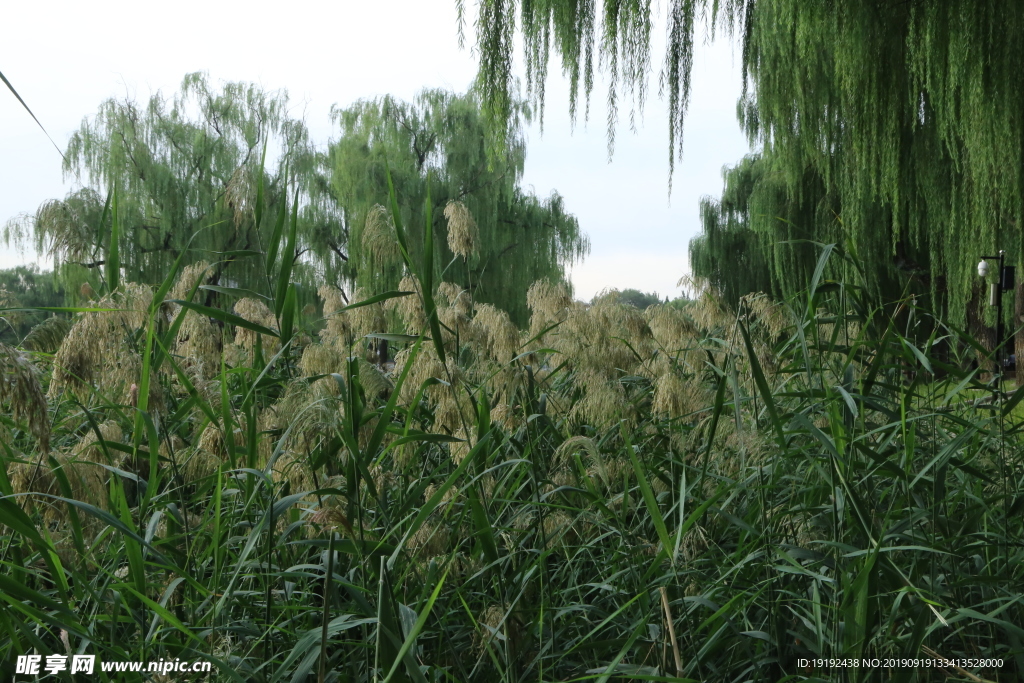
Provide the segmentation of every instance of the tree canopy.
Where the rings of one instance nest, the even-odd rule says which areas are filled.
[[[631,306],[637,309],[644,310],[651,306],[662,303],[661,297],[655,292],[646,293],[634,288],[629,288],[618,292],[617,301],[620,303]],[[666,297],[665,302],[669,301]]]
[[[705,235],[693,243],[694,271],[740,292],[750,287],[782,291],[813,266],[814,251],[792,241],[848,242],[866,256],[870,286],[908,285],[907,274],[958,322],[964,320],[974,287],[974,266],[981,254],[1005,248],[1012,262],[1020,264],[1024,250],[1024,163],[1024,89],[1019,86],[1024,63],[1024,5],[989,0],[922,3],[902,0],[856,0],[840,3],[823,0],[670,0],[664,18],[667,40],[659,81],[670,113],[669,154],[681,151],[680,131],[688,102],[693,45],[703,17],[710,27],[741,37],[744,95],[737,107],[742,127],[763,154],[730,170],[722,200],[704,203]],[[517,30],[522,36],[528,93],[542,103],[549,53],[558,53],[571,86],[573,112],[580,90],[589,99],[596,73],[602,66],[609,78],[610,123],[614,122],[621,94],[632,95],[633,106],[643,106],[651,68],[652,8],[651,1],[498,1],[481,3],[477,26],[481,86],[488,113],[499,118],[507,113],[515,87],[512,50]],[[751,269],[734,267],[745,260]]]
[[[652,68],[651,52],[652,32],[657,19],[650,0],[542,0],[491,0],[479,3],[479,14],[475,23],[480,62],[478,80],[486,113],[497,127],[512,117],[520,79],[514,68],[514,47],[517,31],[522,41],[527,93],[543,115],[546,82],[552,51],[560,57],[562,71],[570,83],[570,116],[576,121],[582,93],[585,118],[588,114],[596,74],[603,72],[608,78],[607,104],[608,108],[607,128],[609,155],[613,151],[616,125],[623,96],[629,101],[631,123],[645,105]],[[665,55],[658,82],[669,108],[669,166],[681,155],[683,123],[689,102],[695,30],[701,17],[708,17],[713,28],[718,21],[728,30],[741,23],[739,19],[752,0],[671,0],[667,3]],[[459,12],[461,37],[466,13],[465,0],[456,0]]]
[[[47,201],[32,215],[8,222],[3,233],[7,241],[32,241],[39,252],[49,251],[67,291],[76,297],[85,282],[96,292],[102,288],[114,236],[119,275],[126,281],[160,283],[172,262],[187,248],[195,253],[188,260],[215,263],[212,283],[260,290],[268,275],[251,256],[265,250],[279,226],[296,208],[295,277],[300,285],[327,282],[346,291],[358,286],[379,292],[396,288],[404,272],[388,214],[379,207],[389,204],[388,168],[408,227],[410,249],[420,258],[427,191],[437,209],[433,214],[439,242],[437,272],[471,290],[480,301],[502,304],[519,321],[526,319],[525,292],[535,279],[565,282],[564,267],[587,252],[588,242],[556,192],[543,201],[520,188],[526,152],[519,122],[530,114],[523,103],[516,106],[516,132],[500,161],[487,153],[493,136],[476,96],[428,90],[410,104],[387,96],[333,111],[341,133],[323,152],[311,144],[304,122],[290,116],[285,92],[268,92],[253,84],[227,83],[218,90],[201,74],[190,74],[172,100],[156,93],[143,105],[130,98],[106,100],[94,117],[85,119],[68,144],[64,171],[82,184],[63,199]],[[459,245],[448,230],[453,224],[463,234]],[[120,230],[112,230],[115,210]]]
[[[118,252],[121,270],[126,281],[158,282],[179,253],[189,245],[199,257],[221,262],[217,272],[244,286],[263,274],[233,262],[245,252],[259,250],[284,200],[286,184],[292,182],[292,196],[314,184],[318,170],[303,122],[289,117],[285,92],[267,92],[254,84],[226,83],[221,90],[211,87],[203,73],[186,75],[179,93],[170,101],[158,92],[143,105],[130,98],[107,100],[71,137],[65,155],[65,173],[82,184],[63,199],[43,203],[33,216],[7,224],[7,239],[34,239],[36,249],[52,253],[56,268],[76,290],[80,279],[99,284],[110,246],[112,218],[109,198],[116,193],[120,226]],[[310,223],[326,223],[339,230],[339,216],[308,200],[299,218],[306,233]],[[259,226],[253,208],[260,183],[269,208]],[[262,164],[267,147],[275,152],[269,166]]]
[[[789,240],[848,243],[860,253],[867,269],[865,282],[894,296],[907,285],[932,295],[937,309],[947,308],[954,321],[963,323],[976,285],[975,265],[981,255],[1005,248],[1013,264],[1024,256],[1022,149],[1024,145],[1024,92],[1019,88],[1024,40],[1024,8],[993,2],[904,3],[853,2],[840,4],[789,0],[754,0],[746,17],[745,65],[751,88],[739,106],[742,126],[764,153],[727,172],[725,194],[719,204],[705,203],[705,226],[714,225],[692,248],[695,271],[741,291],[756,284],[739,282],[755,273],[762,286],[783,289],[813,268],[814,252]],[[758,265],[754,273],[733,268],[727,256],[739,244]]]
[[[387,174],[389,167],[412,255],[418,262],[422,253],[427,195],[435,208],[432,217],[435,235],[435,273],[471,292],[475,300],[499,305],[521,324],[527,320],[526,292],[536,280],[565,281],[564,268],[587,253],[589,245],[574,216],[567,212],[557,192],[542,200],[520,187],[527,152],[520,124],[530,113],[522,103],[517,104],[507,154],[495,159],[487,151],[495,133],[481,113],[476,94],[457,95],[443,90],[425,90],[411,103],[388,97],[363,101],[333,112],[342,134],[329,148],[332,187],[351,231],[350,258],[344,269],[349,278],[368,291],[395,290],[404,272],[392,223],[383,208],[388,202]]]
[[[52,271],[41,272],[37,266],[33,265],[0,270],[0,309],[23,309],[43,307],[61,307],[64,303],[64,292]],[[41,311],[9,310],[0,312],[0,343],[14,344],[19,343],[30,332],[32,328],[47,319],[51,314]]]

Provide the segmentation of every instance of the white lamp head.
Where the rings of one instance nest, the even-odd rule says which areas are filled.
[[[987,261],[983,259],[978,264],[977,269],[979,277],[984,278],[987,274],[989,269],[989,265]]]

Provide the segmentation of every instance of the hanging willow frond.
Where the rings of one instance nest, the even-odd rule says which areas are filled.
[[[613,151],[621,96],[630,100],[630,124],[635,124],[636,113],[642,113],[648,93],[648,81],[652,70],[651,57],[652,30],[655,19],[651,0],[598,0],[538,2],[499,0],[481,3],[477,22],[477,50],[480,56],[478,82],[483,94],[484,108],[494,125],[509,130],[518,78],[513,69],[517,27],[524,52],[526,90],[543,115],[550,52],[555,51],[561,59],[561,70],[569,82],[569,111],[572,122],[577,120],[582,93],[586,118],[597,72],[603,72],[608,81],[607,104],[607,135],[609,156]],[[712,28],[720,21],[726,29],[743,28],[743,19],[756,0],[669,0],[664,16],[667,38],[659,85],[668,105],[670,178],[676,157],[681,155],[683,123],[689,103],[696,26],[703,17]],[[465,11],[464,0],[456,0],[461,17]]]
[[[46,251],[58,262],[80,262],[91,261],[97,250],[100,221],[103,212],[104,200],[98,193],[88,187],[69,194],[64,200],[49,200],[40,205],[33,218],[25,222],[25,228],[30,226],[34,232],[37,250],[41,252]]]
[[[807,287],[821,253],[812,243],[833,244],[858,252],[865,271],[861,284],[878,304],[905,290],[932,298],[934,310],[948,310],[952,323],[962,325],[972,316],[985,314],[973,295],[977,280],[973,269],[980,256],[1004,249],[1011,265],[1024,266],[1024,91],[1017,86],[1024,63],[1024,5],[993,0],[954,0],[933,3],[853,1],[835,4],[797,0],[749,0],[744,20],[744,70],[751,88],[738,105],[742,128],[761,151],[726,171],[722,198],[703,202],[704,234],[690,245],[693,271],[711,280],[733,306],[748,292],[763,291],[778,299]],[[832,259],[824,276],[851,282],[852,272],[842,272],[843,259]],[[1019,326],[1006,310],[1008,328]]]

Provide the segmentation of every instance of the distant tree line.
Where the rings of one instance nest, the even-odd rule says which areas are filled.
[[[84,285],[99,293],[110,285],[108,254],[116,253],[118,274],[126,281],[157,283],[184,249],[192,253],[187,260],[213,263],[212,285],[249,289],[266,276],[251,257],[264,250],[282,224],[296,226],[293,273],[302,299],[312,299],[315,288],[327,281],[350,297],[357,288],[396,289],[404,273],[388,212],[390,172],[413,259],[422,259],[426,198],[430,195],[437,244],[435,272],[470,291],[476,300],[501,305],[520,323],[527,319],[526,290],[538,278],[566,283],[564,267],[588,253],[588,241],[556,192],[544,200],[520,188],[526,155],[520,123],[529,119],[529,107],[517,103],[514,131],[501,158],[489,153],[494,135],[474,93],[459,95],[439,90],[424,91],[411,103],[389,97],[364,101],[332,112],[341,134],[324,148],[314,145],[303,122],[289,115],[287,94],[233,82],[216,89],[199,73],[188,75],[172,99],[158,93],[143,104],[129,98],[108,100],[72,135],[66,151],[65,174],[82,184],[65,197],[45,202],[34,213],[11,220],[2,231],[6,242],[30,245],[53,256],[58,281],[74,300]],[[462,236],[453,241],[447,232],[454,219]],[[120,228],[112,231],[115,210]]]
[[[45,307],[61,307],[65,305],[66,295],[64,288],[52,271],[40,271],[37,266],[33,265],[0,270],[0,309],[19,309]],[[0,342],[10,344],[18,344],[30,333],[32,329],[50,317],[67,317],[62,314],[42,311],[8,310],[0,312]]]

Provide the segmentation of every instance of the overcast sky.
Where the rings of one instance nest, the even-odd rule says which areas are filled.
[[[104,0],[98,3],[26,1],[5,7],[0,43],[0,67],[61,148],[84,117],[92,115],[103,99],[128,93],[143,101],[159,89],[170,96],[187,72],[208,71],[212,81],[255,81],[270,89],[287,89],[296,115],[305,115],[313,139],[324,142],[336,135],[328,120],[329,107],[389,93],[407,99],[426,86],[464,91],[477,71],[470,27],[467,33],[467,49],[459,50],[454,0],[360,1],[229,2],[181,0],[174,5]],[[676,297],[678,279],[688,271],[687,244],[699,230],[698,202],[701,196],[721,193],[721,167],[737,162],[749,149],[736,121],[735,108],[740,92],[739,53],[721,37],[713,45],[700,45],[695,56],[690,114],[686,122],[684,159],[677,164],[671,203],[668,196],[667,120],[664,102],[657,98],[657,74],[652,74],[649,101],[636,135],[628,129],[628,110],[622,105],[615,155],[608,164],[605,133],[604,89],[596,86],[589,124],[571,128],[567,112],[568,88],[553,60],[543,136],[536,124],[530,129],[524,184],[544,197],[556,188],[591,239],[592,253],[571,271],[578,298],[588,299],[603,288],[636,288]],[[35,209],[44,199],[62,197],[72,187],[63,180],[59,155],[6,88],[0,92],[0,221]],[[20,255],[0,245],[0,268],[37,260],[34,253]],[[657,70],[661,62],[660,39],[651,58]],[[654,31],[659,39],[665,27],[659,22]]]

